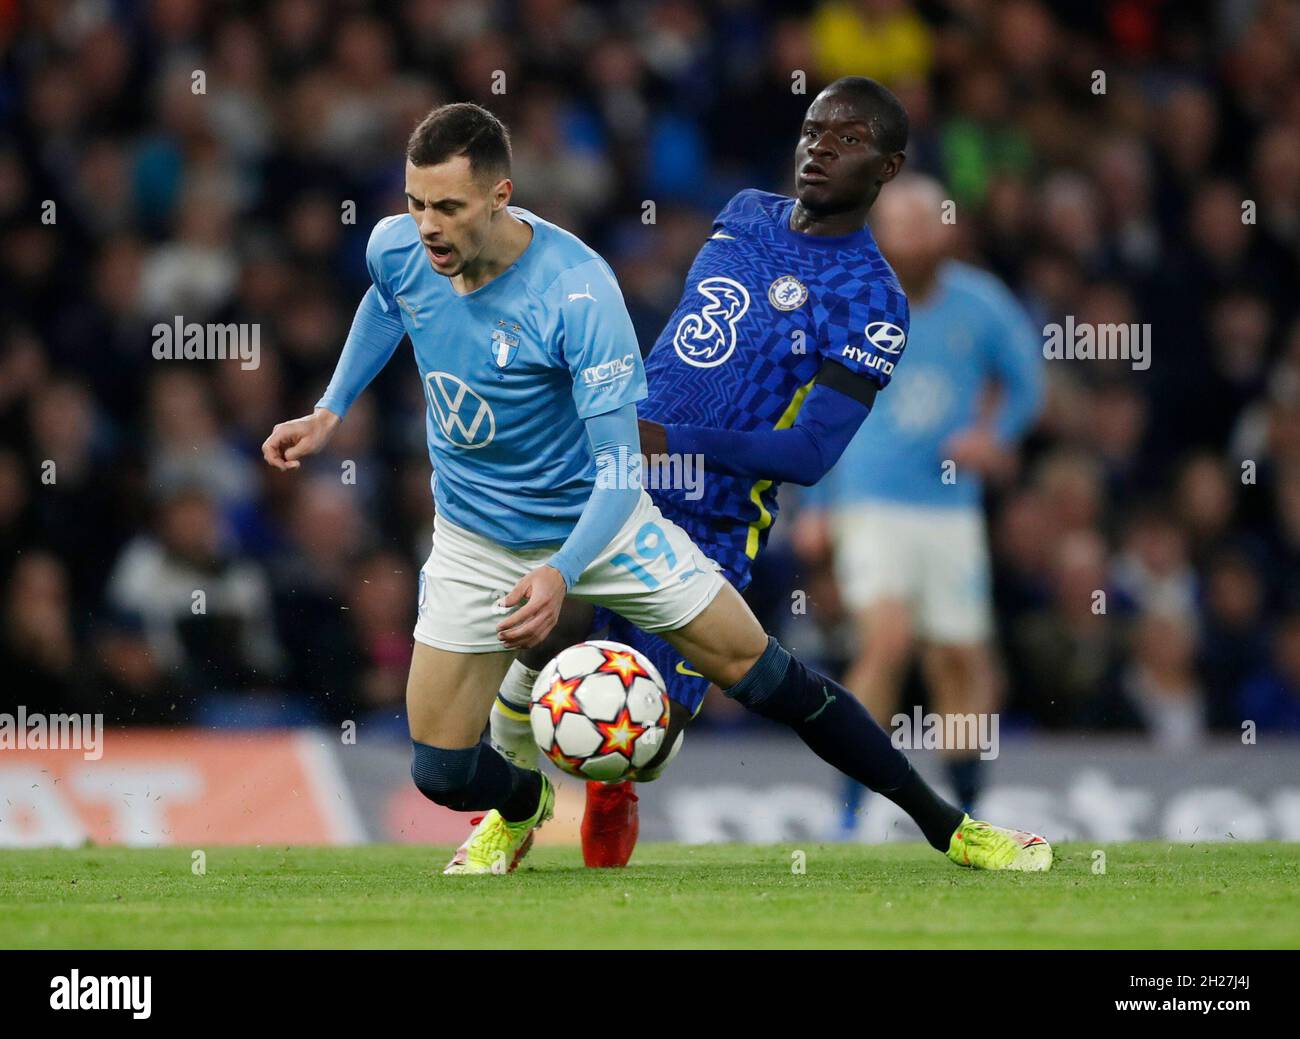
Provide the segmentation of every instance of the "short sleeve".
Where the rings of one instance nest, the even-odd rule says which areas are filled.
[[[896,284],[878,280],[869,283],[856,293],[839,297],[829,307],[819,344],[822,356],[868,378],[882,389],[888,384],[895,366],[900,360],[906,345],[910,321],[906,297]]]
[[[724,228],[729,220],[733,219],[740,211],[745,202],[748,195],[754,194],[753,189],[744,189],[731,198],[714,217],[710,233],[716,233]]]
[[[573,378],[573,396],[578,416],[584,420],[644,399],[647,394],[646,379],[636,334],[614,275],[604,261],[597,258],[570,269],[558,278],[552,292],[558,292],[562,357]]]

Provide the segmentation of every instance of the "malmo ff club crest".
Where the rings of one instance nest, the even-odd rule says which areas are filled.
[[[521,328],[519,324],[502,319],[498,319],[496,323],[497,327],[491,332],[491,353],[493,361],[498,368],[504,368],[508,366],[517,354],[520,340],[519,335]]]
[[[736,325],[750,307],[750,298],[746,289],[736,281],[723,277],[711,277],[700,280],[696,289],[706,302],[697,312],[688,313],[680,320],[673,337],[674,348],[681,359],[692,366],[710,368],[724,363],[734,351],[736,343]]]

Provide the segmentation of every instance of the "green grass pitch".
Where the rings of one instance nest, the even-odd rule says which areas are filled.
[[[0,948],[33,948],[1298,948],[1300,924],[1294,893],[1300,878],[1300,844],[1177,844],[1148,842],[1104,845],[1067,844],[1060,847],[1050,874],[991,874],[959,869],[922,845],[689,846],[646,843],[626,870],[584,870],[576,847],[539,847],[512,876],[440,877],[450,849],[411,846],[211,848],[206,850],[206,875],[192,873],[190,849],[105,849],[0,851]],[[1105,873],[1094,872],[1094,851],[1105,851]],[[804,852],[804,873],[795,872],[796,850]]]

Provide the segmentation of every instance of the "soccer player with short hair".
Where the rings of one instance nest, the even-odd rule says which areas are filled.
[[[955,230],[937,218],[946,197],[940,183],[913,175],[895,183],[875,213],[875,228],[912,303],[911,349],[915,353],[877,410],[871,437],[857,436],[816,491],[816,506],[800,515],[801,542],[814,552],[831,544],[837,582],[846,605],[855,612],[860,650],[844,681],[879,721],[895,714],[912,654],[917,649],[935,713],[950,717],[992,713],[998,700],[990,641],[993,634],[992,591],[982,499],[983,478],[1008,470],[1017,441],[1039,412],[1043,397],[1041,340],[1014,295],[992,274],[952,258]],[[981,789],[981,761],[977,747],[945,747],[945,767],[961,808],[972,813]],[[848,834],[855,828],[863,788],[850,784],[841,828]]]
[[[869,79],[848,76],[823,89],[808,109],[795,150],[797,197],[743,190],[721,210],[687,277],[682,298],[645,362],[650,394],[641,407],[641,446],[645,454],[702,455],[708,472],[703,498],[693,501],[683,487],[656,488],[651,495],[663,513],[713,559],[734,589],[744,590],[776,516],[779,483],[813,484],[829,470],[861,425],[904,351],[909,320],[907,300],[866,225],[866,216],[882,189],[902,168],[908,129],[906,111],[890,91]],[[700,708],[710,683],[707,670],[669,638],[642,630],[626,614],[595,617],[572,602],[561,627],[545,646],[524,652],[508,672],[492,714],[493,741],[515,763],[536,768],[537,754],[528,725],[530,691],[537,674],[555,652],[608,623],[608,638],[631,645],[649,657],[668,684],[672,721],[662,754],[632,777],[641,783],[658,777],[682,744],[682,731]],[[584,860],[593,867],[626,865],[637,839],[636,795],[630,782],[591,783],[582,828]],[[951,851],[953,831],[936,834],[921,827],[936,848]]]
[[[517,767],[482,738],[496,694],[517,652],[541,644],[556,624],[565,595],[611,609],[639,629],[660,635],[709,680],[751,710],[789,725],[820,757],[905,807],[935,845],[958,849],[960,864],[989,869],[1046,869],[1052,861],[1046,841],[974,824],[933,792],[859,703],[845,689],[808,669],[765,633],[742,598],[678,525],[660,511],[637,482],[637,403],[646,396],[645,370],[617,283],[605,262],[573,235],[510,203],[511,192],[509,136],[495,116],[475,104],[437,107],[415,128],[406,151],[407,213],[378,222],[366,250],[371,279],[329,386],[311,415],[277,425],[262,447],[267,462],[280,470],[294,469],[327,442],[350,406],[409,334],[426,401],[426,424],[437,508],[431,553],[422,569],[407,700],[414,783],[427,798],[455,810],[487,810],[444,872],[487,875],[515,867],[554,808],[554,789],[541,771]],[[597,467],[627,469],[597,481]]]

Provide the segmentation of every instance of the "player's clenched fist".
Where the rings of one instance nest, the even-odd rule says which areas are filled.
[[[497,624],[498,637],[508,649],[522,649],[539,645],[549,634],[557,622],[567,589],[564,578],[554,567],[543,565],[525,575],[501,601],[502,607],[513,607],[522,602],[521,606]]]
[[[325,446],[340,421],[338,416],[324,408],[317,408],[312,415],[277,424],[262,445],[263,455],[268,464],[283,471],[300,468],[300,459],[317,452]]]

